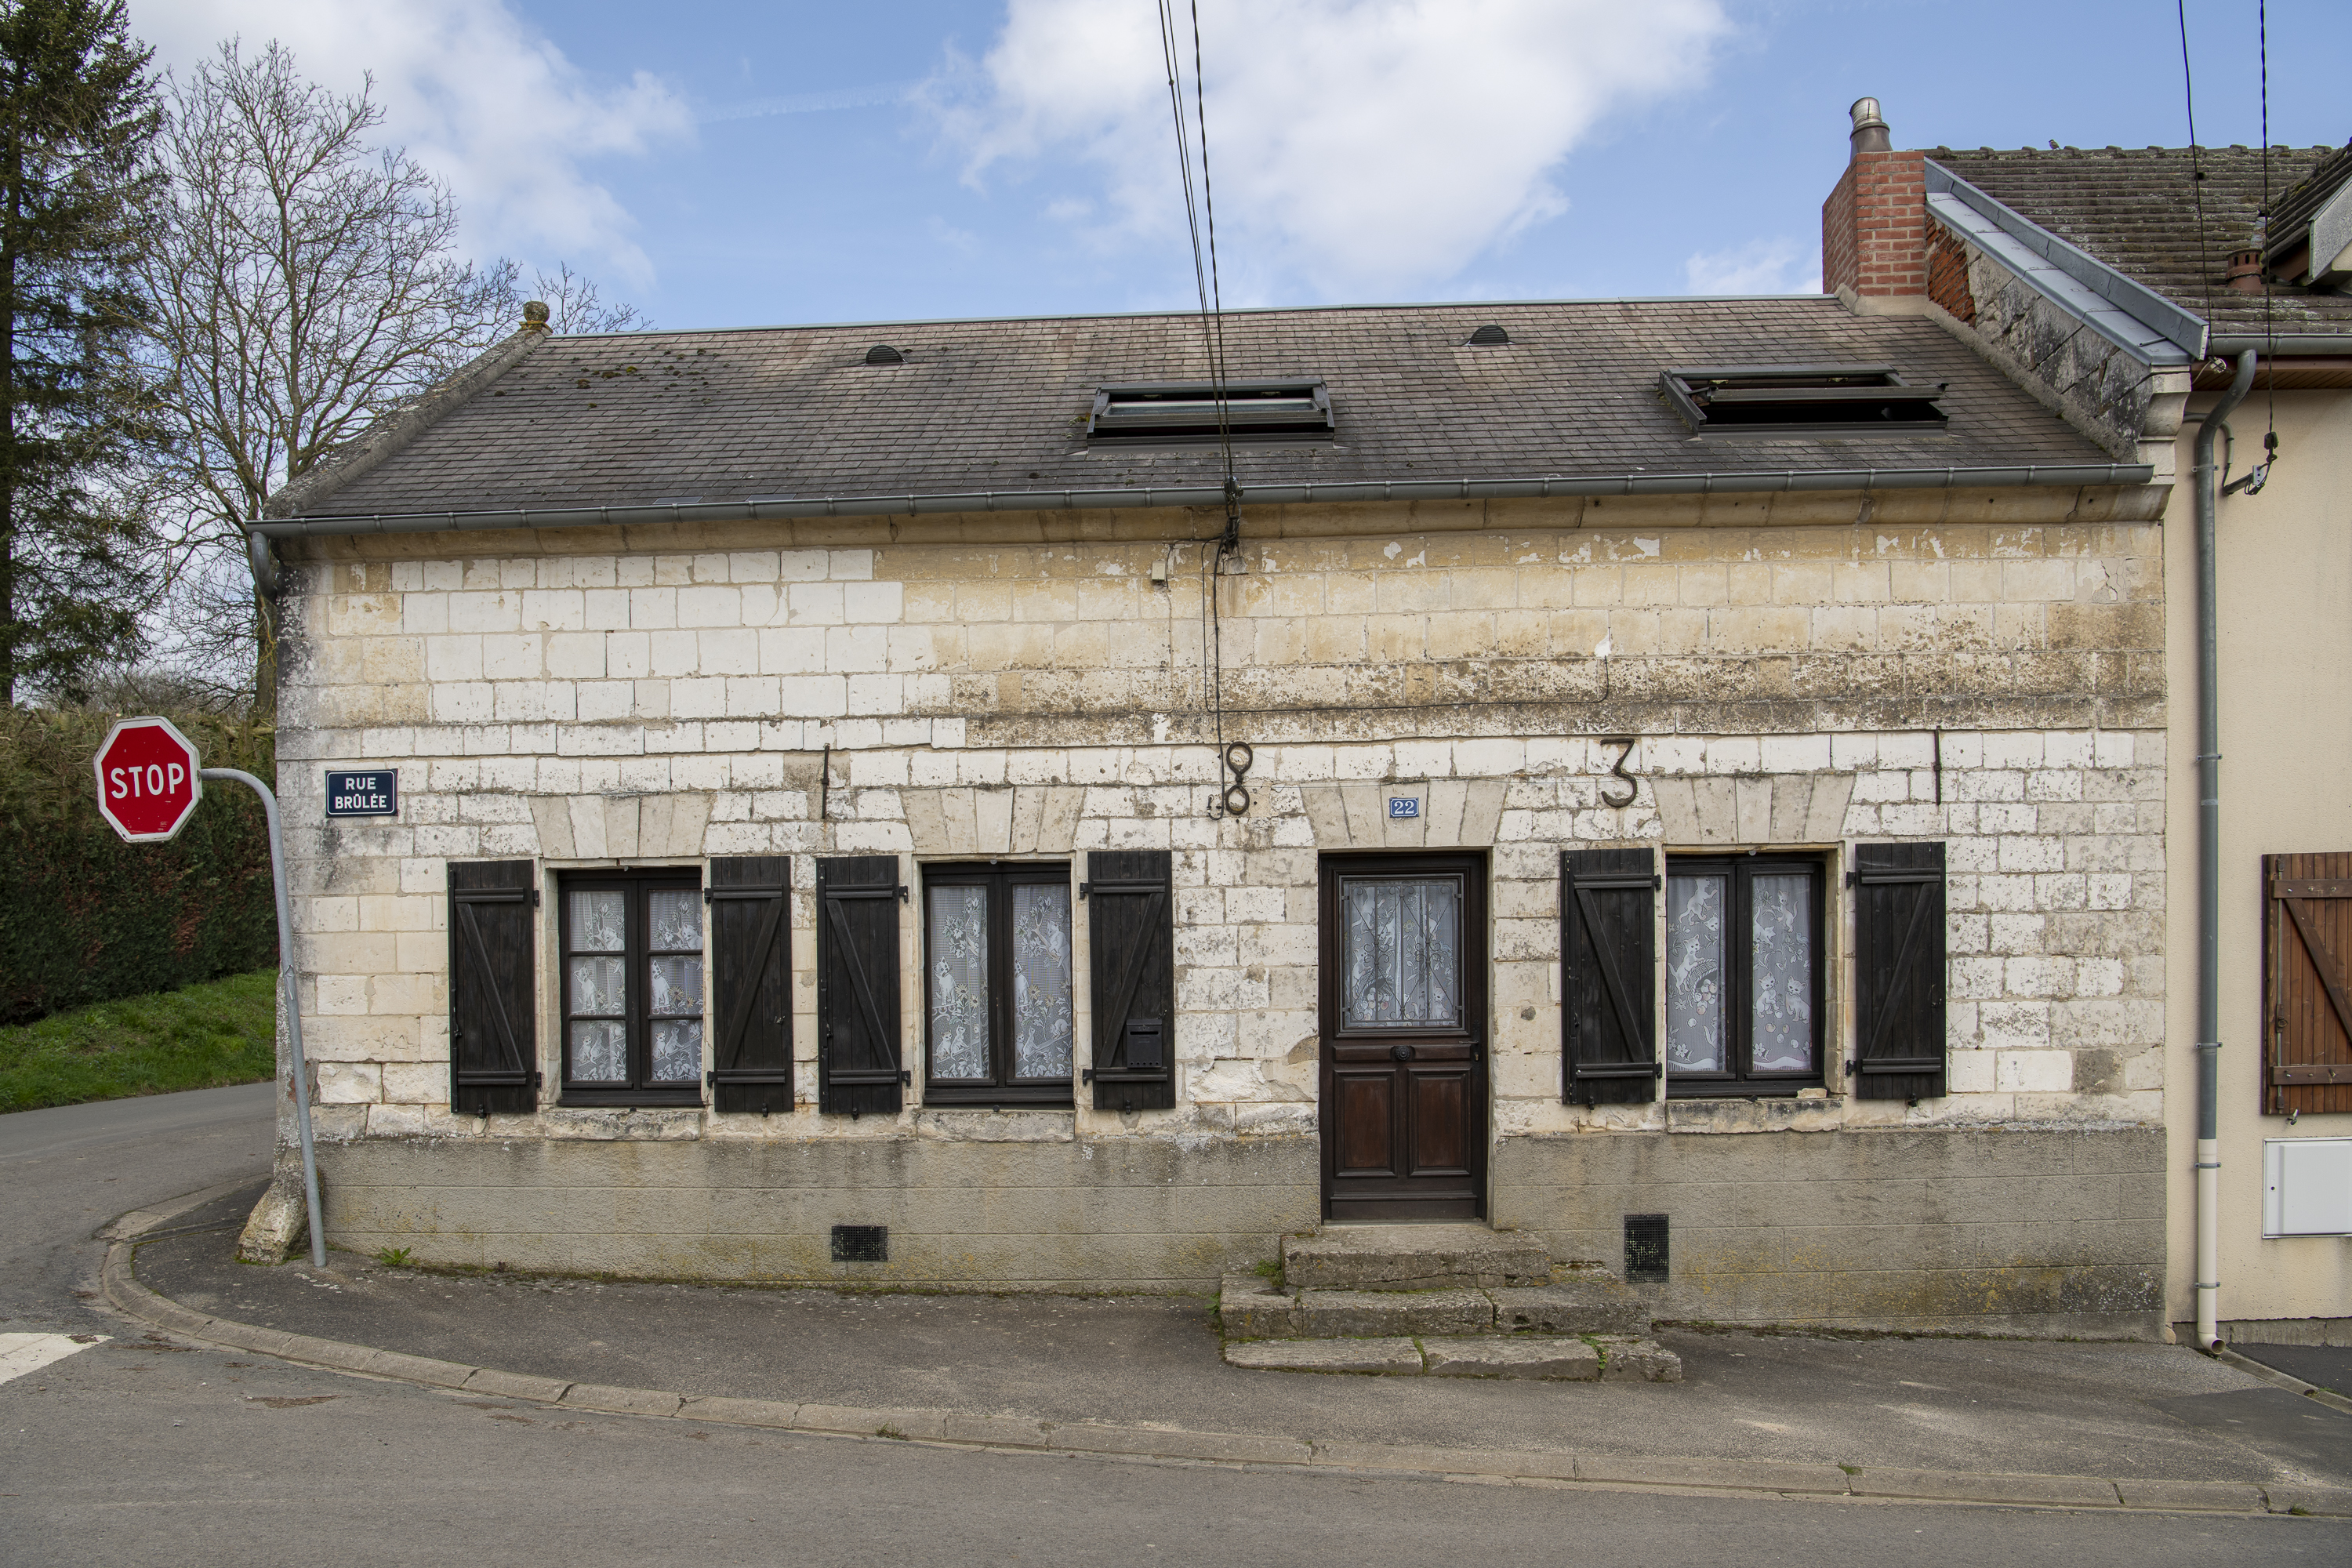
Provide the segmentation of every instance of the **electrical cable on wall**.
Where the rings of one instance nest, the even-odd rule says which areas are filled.
[[[1196,0],[1190,8],[1194,53],[1195,122],[1199,146],[1200,184],[1197,201],[1193,183],[1192,140],[1182,111],[1181,44],[1171,0],[1160,0],[1159,16],[1197,290],[1200,298],[1203,344],[1218,419],[1218,438],[1223,475],[1224,527],[1213,552],[1203,552],[1203,695],[1210,707],[1222,780],[1230,773],[1232,781],[1210,805],[1214,815],[1245,815],[1251,797],[1240,782],[1250,763],[1235,763],[1235,752],[1250,755],[1244,743],[1226,744],[1223,729],[1221,583],[1225,558],[1239,552],[1240,491],[1233,458],[1225,356],[1205,121],[1203,57]],[[1208,231],[1204,255],[1203,221]]]

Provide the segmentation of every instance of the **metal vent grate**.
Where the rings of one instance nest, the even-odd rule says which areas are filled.
[[[1630,1281],[1665,1281],[1669,1277],[1669,1217],[1663,1214],[1628,1215],[1624,1216],[1624,1278]]]
[[[887,1226],[876,1225],[835,1225],[831,1229],[831,1258],[837,1263],[887,1262],[888,1258]]]
[[[870,365],[894,365],[905,363],[905,357],[901,350],[887,344],[877,344],[869,349],[865,357],[865,363]]]
[[[1508,344],[1511,340],[1507,331],[1498,324],[1488,323],[1476,329],[1466,341],[1470,346],[1496,346]]]

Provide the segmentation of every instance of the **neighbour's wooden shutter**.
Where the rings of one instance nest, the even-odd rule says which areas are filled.
[[[1946,846],[1938,843],[1858,844],[1850,881],[1853,889],[1856,945],[1856,1037],[1851,1091],[1858,1099],[1915,1100],[1947,1093],[1945,986],[1947,961],[1945,892]]]
[[[1654,943],[1658,875],[1654,852],[1647,848],[1564,851],[1561,858],[1564,1100],[1589,1104],[1652,1101],[1659,1071],[1655,1040]]]
[[[448,863],[449,1013],[452,1111],[463,1115],[532,1111],[537,1105],[533,910],[536,903],[534,862],[527,860]]]
[[[709,951],[712,970],[712,1106],[717,1112],[789,1112],[793,1107],[790,949],[790,859],[785,856],[711,858],[705,894],[709,909]]]
[[[839,1114],[895,1113],[901,1110],[907,1076],[900,1065],[899,864],[895,856],[828,858],[818,861],[818,1056],[821,1111]]]
[[[2265,908],[2263,1053],[2263,1110],[2266,1113],[2352,1111],[2352,980],[2346,962],[2352,957],[2352,853],[2311,853],[2263,858]]]
[[[1174,1108],[1172,856],[1169,851],[1093,851],[1088,856],[1088,876],[1082,891],[1088,904],[1092,1007],[1092,1066],[1087,1076],[1093,1085],[1095,1109],[1120,1110],[1162,1110]]]

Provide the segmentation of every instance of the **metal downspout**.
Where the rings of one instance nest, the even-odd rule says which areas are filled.
[[[2219,1343],[2218,1146],[2219,877],[2220,809],[2215,558],[2216,479],[2213,447],[2223,421],[2248,395],[2255,374],[2256,353],[2250,348],[2238,356],[2234,381],[2198,426],[2191,473],[2195,502],[2199,674],[2198,682],[2198,989],[2197,1019],[2198,1122],[2194,1163],[2196,1339],[2199,1349],[2211,1350]]]

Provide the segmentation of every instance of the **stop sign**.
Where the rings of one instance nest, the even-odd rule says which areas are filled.
[[[202,793],[197,749],[167,720],[157,716],[119,720],[98,752],[94,760],[100,811],[123,839],[135,843],[163,841],[173,837],[194,810]]]

